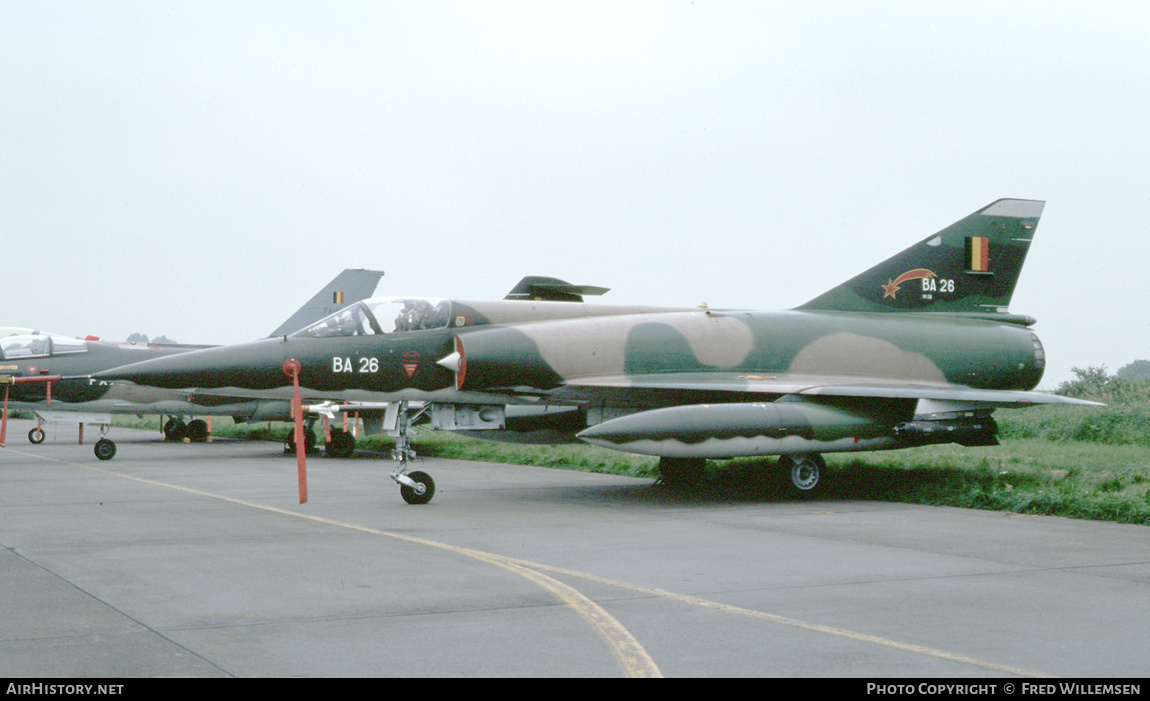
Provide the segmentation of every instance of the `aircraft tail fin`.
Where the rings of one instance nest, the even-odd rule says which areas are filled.
[[[797,308],[803,310],[866,312],[932,312],[990,314],[1005,314],[1045,203],[1037,200],[1000,199]]]
[[[353,303],[372,296],[384,272],[364,269],[346,269],[334,279],[270,334],[269,337],[280,336],[295,332]]]

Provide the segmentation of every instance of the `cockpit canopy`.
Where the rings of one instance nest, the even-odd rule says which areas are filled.
[[[52,334],[39,333],[15,335],[0,339],[0,359],[11,360],[17,360],[26,358],[43,357],[66,353],[78,353],[87,351],[87,346],[84,340],[65,337]]]
[[[292,335],[317,338],[371,335],[445,328],[449,325],[451,318],[451,300],[436,298],[400,297],[384,297],[365,300],[351,305]]]

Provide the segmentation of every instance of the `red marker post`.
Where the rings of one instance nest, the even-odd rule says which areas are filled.
[[[306,455],[306,444],[304,437],[303,415],[299,376],[303,366],[297,359],[288,359],[283,366],[283,370],[293,381],[294,391],[292,401],[292,412],[295,424],[294,431],[294,439],[297,457],[300,505],[307,502]]]
[[[6,447],[6,434],[8,418],[9,394],[10,388],[8,382],[5,382],[5,396],[2,417],[0,420],[0,448]]]

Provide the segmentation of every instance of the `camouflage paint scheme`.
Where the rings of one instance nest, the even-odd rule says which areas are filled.
[[[291,383],[281,369],[288,357],[302,361],[301,382],[311,394],[371,402],[427,402],[434,426],[488,436],[552,441],[575,438],[618,450],[661,456],[668,474],[687,464],[683,460],[771,454],[791,456],[784,465],[804,464],[817,475],[820,452],[898,448],[942,441],[984,446],[995,444],[994,408],[1081,401],[1031,391],[1042,377],[1046,355],[1028,317],[1006,311],[1045,203],[1003,198],[797,308],[778,312],[594,305],[570,300],[586,290],[554,280],[503,300],[483,302],[402,298],[366,301],[358,319],[332,318],[292,335],[147,362],[102,375],[157,386],[233,393],[274,391]],[[394,329],[384,330],[390,304],[400,308]]]

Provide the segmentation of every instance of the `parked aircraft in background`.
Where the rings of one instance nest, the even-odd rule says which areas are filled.
[[[207,435],[207,424],[201,418],[185,422],[184,417],[211,415],[231,416],[243,421],[290,420],[290,404],[285,401],[240,398],[234,401],[215,397],[198,398],[187,393],[136,385],[130,382],[91,383],[86,380],[60,379],[52,382],[12,384],[8,388],[10,408],[34,411],[41,420],[53,423],[92,423],[107,427],[111,414],[158,414],[171,417],[165,425],[165,435],[170,439],[203,440]],[[0,328],[0,374],[13,378],[25,378],[59,376],[65,378],[87,374],[141,361],[211,347],[177,344],[109,343],[92,338],[78,339],[22,328]],[[347,269],[341,273],[274,331],[273,335],[294,331],[373,294],[383,273],[379,271]],[[115,454],[115,445],[103,437],[96,445],[96,455],[107,460]],[[44,439],[44,430],[38,426],[29,432],[29,440],[37,444]]]
[[[705,459],[779,454],[779,467],[795,491],[810,495],[820,486],[825,452],[879,450],[953,442],[974,447],[997,444],[993,410],[1049,403],[1090,403],[1033,391],[1044,371],[1045,353],[1028,317],[1007,310],[1045,203],[1002,198],[797,308],[780,312],[594,305],[558,299],[584,291],[552,280],[514,299],[484,302],[404,297],[370,299],[356,304],[291,335],[157,359],[95,375],[165,388],[239,396],[283,395],[292,382],[284,370],[298,360],[298,380],[310,397],[327,396],[340,402],[312,410],[374,412],[398,438],[395,478],[408,502],[424,503],[434,494],[434,482],[423,472],[408,473],[408,426],[419,415],[428,416],[433,428],[524,440],[577,439],[616,450],[658,456],[665,480],[690,484],[699,478]]]

